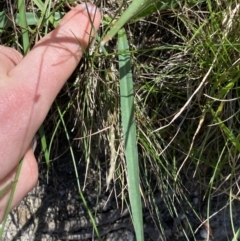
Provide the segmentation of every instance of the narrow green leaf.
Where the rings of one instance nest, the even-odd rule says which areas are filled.
[[[30,43],[28,31],[28,27],[26,15],[25,2],[24,0],[18,0],[19,19],[19,24],[21,27],[22,36],[23,46],[23,51],[25,55],[30,49]]]
[[[175,4],[176,6],[176,1],[174,0],[166,0],[162,1],[158,0],[148,0],[144,2],[144,3],[131,18],[131,22],[135,22],[148,16],[152,14],[157,11],[161,11],[166,9],[170,6],[174,7]]]
[[[7,207],[4,214],[3,221],[0,226],[0,240],[2,240],[2,238],[5,226],[6,226],[7,218],[11,210],[12,205],[14,196],[16,189],[16,188],[19,178],[22,167],[23,161],[23,159],[22,158],[18,165],[17,171],[16,172],[15,177],[12,183],[8,184],[7,187],[3,188],[6,189],[3,191],[2,189],[2,193],[6,191],[10,188],[12,189],[10,195],[8,202]]]
[[[136,126],[134,114],[134,99],[133,82],[131,68],[131,57],[129,52],[129,48],[125,30],[121,29],[118,34],[119,65],[120,73],[120,95],[122,123],[123,130],[123,134],[125,149],[125,153],[127,165],[127,172],[129,193],[132,213],[134,227],[136,233],[137,241],[144,241],[143,229],[142,206],[141,202],[140,187],[139,169],[138,154],[137,145],[136,130]]]
[[[90,209],[89,208],[86,200],[81,189],[78,172],[77,168],[76,161],[73,149],[71,143],[70,139],[69,132],[66,125],[63,117],[66,112],[61,112],[61,111],[58,105],[57,108],[61,122],[63,126],[66,136],[69,146],[70,153],[72,158],[77,182],[78,190],[80,196],[87,211],[89,217],[92,223],[95,233],[98,238],[99,241],[101,241],[102,240],[100,234],[95,220]],[[67,110],[69,107],[68,105]],[[71,105],[71,103],[68,104]]]
[[[103,45],[114,37],[123,26],[137,11],[144,2],[146,0],[133,0],[133,1],[128,8],[124,12],[120,18],[110,30],[103,39],[101,43]]]
[[[34,2],[41,11],[43,15],[44,15],[46,11],[46,7],[45,3],[44,3],[40,0],[34,0]],[[52,13],[48,16],[45,16],[45,18],[48,18],[49,22],[55,27],[56,27],[58,23],[56,22],[55,18]]]
[[[240,227],[235,234],[232,240],[233,241],[237,241],[240,236]]]
[[[47,142],[46,136],[44,128],[44,125],[42,124],[39,129],[38,131],[40,138],[41,144],[45,159],[45,161],[47,165],[47,173],[49,172],[50,168],[50,157],[49,148]],[[47,178],[48,180],[48,176],[47,174]]]
[[[32,12],[26,12],[27,26],[37,25],[40,18],[41,17],[41,13],[39,12],[34,13]],[[12,21],[7,17],[5,12],[0,12],[0,33],[7,29],[7,28],[12,26]],[[63,14],[58,12],[55,12],[53,16],[48,18],[51,19],[53,18],[53,20],[49,22],[54,23],[53,27],[54,26],[57,25],[61,18],[62,18]],[[20,25],[20,15],[18,14],[16,14],[16,16],[14,20],[17,25]]]
[[[0,191],[0,198],[4,196],[12,187],[14,183],[14,181],[11,182],[5,187],[1,190]]]
[[[165,1],[159,0],[133,0],[129,7],[125,10],[120,18],[114,25],[107,34],[106,34],[101,43],[101,45],[103,45],[114,37],[122,27],[123,27],[125,23],[129,21],[130,19],[134,21],[138,19],[143,18],[159,10],[159,11],[165,9],[174,2],[177,2],[174,0],[163,0]]]

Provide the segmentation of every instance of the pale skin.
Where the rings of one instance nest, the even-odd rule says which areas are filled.
[[[39,41],[24,59],[21,54],[15,50],[11,48],[0,46],[0,190],[3,190],[7,185],[13,181],[19,161],[23,158],[23,164],[15,193],[12,207],[16,206],[31,189],[35,186],[38,179],[38,166],[30,144],[34,136],[47,114],[53,101],[58,93],[81,59],[84,50],[88,45],[90,32],[93,37],[92,27],[85,4],[78,5],[65,15],[57,28]],[[101,17],[99,12],[93,4],[87,4],[96,31],[99,28]],[[9,199],[10,191],[9,191],[0,196],[0,223],[2,222],[3,216]]]

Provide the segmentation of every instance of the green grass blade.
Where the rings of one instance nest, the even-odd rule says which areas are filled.
[[[143,18],[159,10],[159,11],[167,8],[173,1],[174,0],[167,0],[163,1],[157,0],[134,0],[129,6],[123,13],[119,20],[117,21],[107,34],[106,34],[101,43],[101,45],[103,45],[114,37],[118,32],[124,25],[126,23],[131,19],[134,21],[135,20]]]
[[[233,241],[237,241],[240,236],[240,227],[235,234],[232,240]]]
[[[75,172],[77,183],[79,194],[87,211],[89,217],[92,223],[93,227],[94,230],[96,235],[100,241],[102,240],[99,233],[97,225],[90,209],[89,208],[86,200],[81,189],[80,183],[79,180],[78,172],[76,164],[76,161],[73,149],[71,144],[70,137],[68,133],[70,131],[68,131],[66,126],[65,123],[63,116],[64,116],[65,112],[62,113],[59,107],[60,106],[57,106],[57,110],[66,135],[67,141],[68,139],[69,148],[72,159]],[[71,104],[72,103],[68,104],[71,105]],[[68,107],[67,108],[68,110]]]
[[[19,24],[21,27],[22,35],[23,47],[23,51],[25,55],[30,49],[30,44],[28,31],[28,27],[26,15],[25,2],[24,0],[18,0],[19,19]]]
[[[27,26],[37,25],[39,20],[41,17],[41,13],[37,12],[37,13],[30,12],[26,12]],[[2,32],[9,27],[13,25],[12,24],[11,20],[7,17],[5,12],[0,12],[0,33]],[[62,18],[63,14],[59,12],[55,12],[52,16],[47,19],[54,26],[56,26],[60,20]],[[20,15],[16,13],[15,22],[18,25],[20,25]],[[50,21],[51,20],[53,21]]]
[[[146,0],[142,5],[137,11],[131,18],[131,22],[135,22],[148,16],[152,14],[157,11],[161,11],[167,9],[170,5],[174,6],[174,2],[176,5],[176,1],[174,0],[166,0],[162,1],[150,0]]]
[[[45,135],[44,125],[42,124],[39,129],[38,134],[39,132],[41,144],[44,155],[45,160],[47,167],[47,173],[49,172],[50,166],[50,155],[49,148],[47,144],[46,133]],[[47,176],[48,178],[48,175]]]
[[[134,101],[133,82],[131,70],[131,66],[130,61],[131,61],[127,39],[126,34],[124,29],[120,29],[118,36],[118,49],[120,53],[119,56],[120,81],[121,111],[122,119],[123,135],[125,147],[125,153],[127,165],[128,184],[131,207],[132,210],[133,222],[136,234],[137,240],[140,241],[144,240],[143,229],[142,206],[141,202],[140,189],[139,190],[140,184],[139,173],[138,152],[137,148],[136,127],[134,113]]]
[[[1,190],[0,191],[0,198],[6,194],[12,187],[14,183],[13,181],[11,182]]]
[[[14,19],[16,24],[21,26],[23,30],[22,31],[26,33],[28,32],[28,26],[35,25],[41,25],[42,22],[45,22],[49,21],[55,28],[64,14],[65,13],[55,12],[51,12],[49,11],[49,7],[51,2],[50,1],[44,3],[40,0],[34,0],[34,2],[40,11],[36,12],[26,12],[25,9],[24,2],[23,0],[19,0],[18,3],[19,13],[16,14],[15,19]],[[0,33],[2,32],[9,27],[12,26],[12,22],[3,10],[1,13],[0,11]],[[22,37],[25,38],[25,35]]]
[[[46,5],[40,0],[34,0],[34,2],[41,11],[43,14],[44,15],[46,11]],[[51,13],[48,17],[49,22],[55,27],[57,26],[58,22],[56,22],[56,20],[55,15],[54,17]]]
[[[123,26],[137,11],[144,2],[146,0],[134,0],[127,9],[122,15],[120,18],[110,30],[107,34],[103,39],[101,43],[101,45],[103,45],[114,37]]]
[[[239,150],[240,152],[240,145],[239,138],[235,136],[232,130],[227,127],[219,117],[215,117],[215,120],[217,124],[219,124],[220,127],[223,131],[227,137],[231,142],[238,152]]]
[[[8,202],[7,206],[3,219],[3,221],[0,226],[0,240],[2,240],[2,236],[6,225],[8,214],[10,213],[13,200],[14,195],[16,190],[16,188],[20,174],[23,162],[23,159],[22,159],[19,164],[17,170],[14,180],[14,181],[7,185],[8,186],[3,189],[7,188],[7,192],[9,189],[10,188],[12,188],[10,196]],[[4,195],[3,192],[2,195]]]

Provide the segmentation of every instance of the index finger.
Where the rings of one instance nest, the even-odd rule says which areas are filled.
[[[1,163],[0,177],[2,177],[12,169],[24,155],[31,142],[33,137],[46,116],[51,105],[63,85],[77,65],[93,34],[92,28],[98,29],[101,16],[95,5],[85,3],[78,6],[65,15],[57,28],[37,43],[27,56],[23,58],[21,62],[9,72],[5,79],[0,84],[1,88],[0,111],[0,145],[7,148],[0,150]],[[92,21],[88,20],[90,15]]]
[[[52,94],[56,95],[72,72],[76,67],[93,34],[93,28],[97,29],[99,27],[100,19],[100,14],[94,5],[87,3],[83,3],[70,11],[62,20],[57,28],[50,33],[37,43],[28,55],[22,60],[20,64],[13,69],[9,74],[9,77],[13,78],[17,78],[19,84],[24,85],[24,87],[34,86],[35,89],[37,82],[38,94],[43,93],[47,96],[52,96]],[[92,22],[89,21],[89,14],[92,19]],[[23,79],[18,79],[20,75]],[[93,22],[94,26],[91,26]],[[48,88],[45,88],[47,84]]]

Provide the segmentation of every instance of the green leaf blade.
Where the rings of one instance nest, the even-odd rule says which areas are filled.
[[[137,239],[139,241],[144,241],[143,229],[142,206],[141,201],[140,188],[139,168],[138,155],[137,144],[136,131],[136,127],[134,115],[134,100],[133,81],[131,69],[131,57],[129,52],[129,48],[126,36],[125,30],[121,29],[118,34],[118,49],[120,53],[119,56],[120,82],[120,96],[123,133],[125,148],[125,153],[127,165],[127,171],[129,192],[133,221]]]

